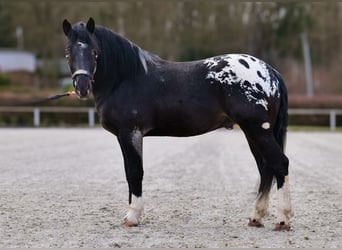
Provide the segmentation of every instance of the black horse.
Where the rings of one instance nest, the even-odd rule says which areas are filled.
[[[142,141],[144,136],[175,136],[184,137],[202,134],[223,127],[230,128],[237,123],[246,136],[252,153],[255,158],[261,177],[260,185],[254,213],[250,219],[249,226],[263,227],[262,218],[267,214],[270,189],[275,178],[279,195],[278,213],[275,230],[288,230],[292,213],[289,189],[288,172],[288,159],[284,153],[284,145],[287,127],[287,94],[285,84],[279,73],[266,63],[252,56],[243,54],[228,54],[191,62],[172,62],[160,59],[159,57],[144,50],[123,37],[102,26],[96,25],[91,17],[87,23],[78,23],[73,26],[65,19],[63,23],[63,30],[68,39],[66,50],[66,56],[71,72],[76,94],[81,98],[88,98],[92,92],[102,126],[117,137],[123,153],[125,171],[129,189],[129,208],[124,225],[133,226],[138,224],[143,209],[142,192],[143,167],[142,156]]]

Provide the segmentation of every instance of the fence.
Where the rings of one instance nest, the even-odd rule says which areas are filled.
[[[88,113],[88,121],[89,127],[93,127],[95,124],[95,109],[86,107],[30,107],[4,106],[0,106],[0,112],[31,112],[33,115],[33,125],[39,128],[40,124],[41,113]],[[342,109],[288,109],[289,116],[294,115],[325,115],[329,116],[329,122],[330,130],[332,131],[336,130],[336,115],[342,115]]]
[[[342,109],[289,109],[288,112],[289,116],[294,115],[328,115],[329,117],[329,126],[331,131],[335,131],[336,129],[336,116],[338,115],[342,115]]]
[[[29,112],[33,113],[33,125],[37,127],[40,127],[41,113],[88,113],[88,121],[89,127],[93,127],[95,124],[95,110],[94,108],[82,107],[23,107],[5,106],[7,107],[2,106],[1,108],[0,106],[0,112],[15,112],[22,113]]]

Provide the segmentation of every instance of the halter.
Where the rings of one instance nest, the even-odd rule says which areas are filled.
[[[73,73],[71,77],[73,81],[74,79],[75,81],[75,77],[79,75],[84,75],[88,76],[91,80],[91,81],[95,81],[93,79],[93,73],[92,75],[89,71],[81,69],[80,69],[78,70],[77,70]]]
[[[81,75],[85,75],[89,77],[92,83],[94,83],[94,76],[96,72],[97,68],[97,62],[98,56],[95,52],[94,50],[92,53],[95,53],[95,59],[93,72],[91,74],[88,70],[80,69],[76,70],[72,75],[71,77],[73,81],[74,87],[75,85],[76,80],[75,82],[75,80],[76,76]]]

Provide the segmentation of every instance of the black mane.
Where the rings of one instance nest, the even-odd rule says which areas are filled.
[[[97,45],[99,49],[98,67],[100,78],[114,75],[114,71],[116,73],[115,77],[117,81],[121,81],[124,79],[129,79],[135,76],[140,73],[147,73],[147,65],[148,61],[151,61],[151,56],[148,52],[143,50],[132,42],[107,28],[100,26],[96,26],[95,32],[95,36],[97,40]]]

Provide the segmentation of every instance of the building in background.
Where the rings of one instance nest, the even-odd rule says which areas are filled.
[[[9,77],[11,82],[11,85],[16,86],[34,86],[36,82],[35,74],[37,69],[37,60],[35,54],[30,52],[25,51],[9,50],[0,50],[0,74]]]

